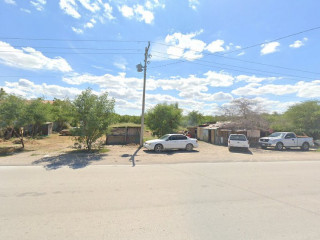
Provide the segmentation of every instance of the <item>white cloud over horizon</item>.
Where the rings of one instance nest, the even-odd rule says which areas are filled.
[[[45,56],[39,51],[38,51],[33,48],[29,47],[25,47],[18,49],[13,47],[9,44],[5,42],[0,41],[0,47],[4,50],[0,52],[0,63],[11,67],[24,69],[31,70],[47,70],[64,72],[68,72],[72,71],[72,69],[68,62],[62,57],[49,58]]]

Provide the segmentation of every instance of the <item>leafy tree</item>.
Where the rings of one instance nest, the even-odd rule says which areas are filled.
[[[115,103],[114,99],[108,100],[108,93],[105,93],[100,96],[93,94],[91,89],[87,89],[80,94],[74,101],[74,104],[76,117],[80,124],[80,127],[74,132],[79,136],[77,139],[79,142],[84,143],[89,151],[92,149],[92,145],[95,141],[106,133],[109,125],[113,122],[114,116],[114,107]]]
[[[27,124],[32,125],[32,135],[33,137],[39,133],[40,128],[45,122],[49,121],[51,106],[49,103],[44,103],[43,99],[42,98],[38,98],[34,100],[31,100],[26,106],[26,108],[24,116],[24,120]]]
[[[205,121],[205,117],[200,113],[199,112],[194,110],[194,111],[189,112],[189,114],[187,116],[187,122],[188,126],[197,126]]]
[[[298,134],[302,134],[304,133],[311,136],[315,138],[319,138],[320,136],[320,101],[307,101],[300,103],[290,107],[289,108],[284,114],[284,116],[288,122],[292,125],[292,130],[298,133]]]
[[[148,111],[146,115],[146,124],[150,129],[153,133],[153,134],[157,136],[161,136],[165,134],[170,133],[176,130],[179,126],[181,122],[182,116],[182,109],[179,108],[177,103],[175,104],[170,104],[165,103],[161,104],[158,104],[153,108]]]
[[[0,101],[3,100],[4,100],[4,99],[7,94],[2,87],[0,90]]]
[[[53,121],[57,124],[57,131],[59,131],[63,129],[66,125],[67,123],[71,123],[73,122],[74,114],[74,107],[72,103],[69,99],[62,100],[58,99],[55,99],[52,105],[51,110],[51,117]]]
[[[3,99],[0,104],[0,127],[5,128],[11,131],[11,133],[13,132],[19,137],[21,142],[22,148],[24,148],[23,131],[22,126],[23,128],[24,123],[22,119],[23,119],[23,115],[25,110],[25,100],[17,96],[13,95],[6,95]],[[20,129],[17,132],[16,129]]]

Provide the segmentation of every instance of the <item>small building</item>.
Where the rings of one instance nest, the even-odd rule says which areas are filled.
[[[187,128],[189,133],[190,133],[191,138],[197,138],[197,127],[189,127]]]
[[[53,126],[53,122],[48,122],[44,123],[41,127],[41,130],[40,131],[41,135],[48,135],[52,134]]]
[[[216,122],[218,123],[208,125],[206,126],[199,126],[198,129],[198,139],[203,141],[217,145],[225,145],[225,147],[228,143],[228,139],[230,134],[242,134],[246,135],[249,141],[251,146],[256,146],[258,143],[260,137],[262,137],[266,135],[267,131],[259,129],[245,129],[241,127],[238,123],[230,122]]]
[[[140,137],[141,127],[121,126],[123,127],[113,127],[110,132],[110,133],[107,134],[106,139],[106,144],[109,145],[118,145],[135,144],[139,144],[140,142]]]

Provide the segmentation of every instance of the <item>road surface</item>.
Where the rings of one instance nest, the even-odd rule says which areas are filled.
[[[154,240],[163,239],[197,239],[201,240],[208,239],[274,239],[320,239],[320,161],[305,161],[303,162],[261,162],[173,164],[125,166],[94,165],[79,169],[64,167],[54,170],[49,170],[39,166],[0,166],[0,239],[33,239],[78,239],[129,239],[133,240],[150,239]]]

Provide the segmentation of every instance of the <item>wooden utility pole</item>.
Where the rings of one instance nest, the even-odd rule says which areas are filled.
[[[145,49],[144,68],[143,66],[144,72],[144,76],[143,91],[142,106],[141,123],[140,141],[140,145],[142,148],[143,144],[144,128],[144,121],[145,103],[145,99],[146,81],[146,77],[147,67],[149,55],[150,42],[148,42],[148,46]]]

